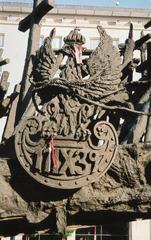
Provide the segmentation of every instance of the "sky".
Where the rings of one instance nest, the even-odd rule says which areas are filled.
[[[97,6],[114,7],[118,7],[135,8],[142,8],[151,9],[151,0],[55,0],[55,3],[58,4],[63,4],[82,5],[86,5],[93,6],[97,5]]]
[[[95,6],[114,7],[119,8],[117,7],[130,8],[139,8],[150,9],[151,11],[151,0],[53,0],[55,4],[70,5],[78,5]],[[0,0],[0,2],[21,2],[30,3],[34,1],[32,0]]]

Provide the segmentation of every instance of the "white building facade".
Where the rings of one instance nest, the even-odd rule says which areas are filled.
[[[124,43],[128,35],[129,27],[130,23],[133,23],[134,29],[134,40],[140,39],[140,33],[144,28],[144,24],[151,18],[151,14],[150,10],[138,9],[103,8],[99,7],[73,6],[59,6],[57,5],[42,19],[41,24],[41,37],[40,42],[42,42],[43,38],[49,35],[51,29],[55,27],[56,29],[56,37],[54,43],[54,48],[59,48],[63,43],[63,39],[73,28],[78,27],[81,29],[81,33],[86,37],[86,48],[92,49],[96,47],[99,41],[99,35],[97,29],[97,25],[102,25],[110,36],[113,38],[113,44],[117,46],[120,43]],[[11,84],[9,92],[12,92],[15,84],[20,82],[22,77],[22,73],[24,64],[29,30],[27,32],[23,33],[18,30],[18,24],[20,21],[22,19],[31,12],[32,8],[31,4],[16,3],[0,3],[0,47],[4,48],[3,58],[8,57],[10,60],[10,64],[3,67],[3,70],[8,70],[10,73],[10,77],[9,77]],[[151,33],[151,28],[143,32]]]
[[[150,10],[138,9],[103,8],[99,7],[73,6],[61,6],[58,5],[44,17],[41,22],[41,37],[39,41],[41,43],[45,37],[49,35],[51,29],[55,27],[56,29],[56,35],[53,47],[56,48],[60,48],[63,44],[63,39],[73,28],[78,27],[81,29],[81,33],[86,37],[86,42],[85,47],[89,49],[94,49],[97,45],[99,41],[99,35],[97,31],[97,25],[102,25],[110,36],[113,38],[114,45],[118,46],[119,43],[124,43],[128,35],[130,23],[133,23],[134,29],[134,40],[139,39],[141,31],[144,30],[144,24],[150,20],[151,16]],[[30,4],[16,3],[0,3],[0,48],[4,48],[3,58],[10,58],[10,64],[4,66],[3,69],[10,72],[9,80],[11,84],[8,93],[9,95],[13,90],[15,85],[21,81],[24,64],[25,60],[28,36],[29,30],[24,33],[18,31],[18,25],[21,19],[22,19],[32,11],[32,7]],[[139,219],[138,221],[129,223],[128,238],[130,240],[151,240],[151,224],[150,220],[143,221]],[[143,32],[145,33],[151,33],[151,28]],[[108,239],[102,236],[101,240],[106,240]],[[136,56],[139,54],[136,50]],[[107,238],[116,240],[116,238]],[[0,126],[4,125],[4,121]]]

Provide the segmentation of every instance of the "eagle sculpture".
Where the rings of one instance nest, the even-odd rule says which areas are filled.
[[[68,36],[64,38],[64,44],[62,48],[57,51],[57,56],[52,47],[52,42],[54,39],[55,33],[55,29],[51,30],[50,36],[45,39],[43,44],[37,52],[37,53],[33,60],[32,82],[34,86],[34,91],[40,93],[44,92],[41,90],[49,87],[53,88],[53,93],[59,91],[66,91],[73,96],[90,101],[102,103],[110,103],[115,100],[121,102],[128,99],[127,93],[121,81],[121,60],[120,55],[117,48],[113,44],[111,38],[100,25],[97,28],[100,35],[100,43],[94,51],[88,52],[90,53],[88,58],[84,57],[86,51],[83,45],[85,42],[85,38],[81,34],[77,28],[70,32]],[[67,60],[64,64],[65,56]]]

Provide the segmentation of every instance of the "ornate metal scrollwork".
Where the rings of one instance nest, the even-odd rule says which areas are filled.
[[[54,30],[46,40],[37,53],[33,62],[32,80],[34,92],[33,97],[35,108],[34,116],[22,121],[18,127],[15,140],[17,157],[23,167],[34,179],[43,184],[54,188],[71,189],[78,188],[94,181],[106,172],[114,159],[116,153],[118,142],[116,132],[111,124],[101,120],[102,114],[102,106],[99,102],[105,103],[111,101],[111,97],[118,91],[120,79],[119,76],[120,69],[119,67],[120,61],[115,49],[112,45],[111,39],[100,26],[101,41],[96,51],[91,54],[88,59],[82,60],[83,45],[85,38],[80,34],[78,29],[74,29],[64,40],[65,44],[56,57],[51,46]],[[111,82],[111,64],[108,62],[112,63],[113,54],[118,62],[112,66],[116,73]],[[113,52],[110,57],[106,51],[109,45]],[[67,57],[67,64],[61,65],[64,57]],[[40,109],[36,101],[35,94],[40,100]],[[105,42],[101,39],[107,40],[107,47],[104,52],[104,46]],[[61,71],[59,77],[55,77],[58,69]],[[102,56],[106,57],[102,60]]]
[[[93,182],[107,171],[114,159],[117,149],[118,142],[116,132],[111,124],[96,118],[95,113],[95,109],[93,105],[81,104],[78,101],[60,94],[59,97],[54,98],[43,106],[42,111],[44,112],[44,116],[38,115],[33,117],[29,117],[20,124],[17,131],[15,140],[17,157],[23,167],[34,179],[43,184],[54,188],[71,189],[78,188]]]

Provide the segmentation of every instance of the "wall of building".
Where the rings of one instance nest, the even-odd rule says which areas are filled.
[[[56,29],[56,41],[54,44],[55,49],[63,44],[63,39],[73,28],[77,26],[81,29],[81,33],[86,37],[86,42],[85,46],[89,49],[94,48],[99,38],[96,26],[100,24],[105,28],[108,34],[112,36],[114,44],[117,45],[124,42],[128,35],[130,21],[134,26],[134,39],[136,40],[140,37],[140,33],[143,29],[144,24],[150,19],[151,13],[147,10],[121,9],[98,8],[100,9],[73,6],[75,7],[68,6],[67,8],[58,5],[51,13],[44,17],[41,23],[41,43],[43,38],[49,35],[50,30],[55,27]],[[4,51],[3,58],[10,58],[10,64],[3,67],[3,70],[8,70],[10,73],[9,82],[10,80],[10,85],[8,93],[9,95],[13,90],[15,85],[21,81],[25,59],[28,35],[28,31],[24,33],[18,31],[18,22],[22,19],[31,11],[31,6],[27,5],[4,5],[0,7],[0,34],[4,34],[4,45],[3,47]],[[148,240],[151,238],[150,227],[150,221],[138,221],[130,224],[130,240]],[[2,130],[5,123],[5,119],[1,120],[0,135],[2,134]],[[139,53],[137,50],[134,57],[139,57]],[[136,74],[136,79],[138,79],[140,75]],[[145,33],[151,32],[149,28]]]
[[[66,8],[62,6],[56,6],[51,12],[44,17],[41,23],[41,34],[42,38],[48,36],[51,29],[55,27],[56,29],[56,36],[59,39],[55,45],[56,47],[58,45],[58,41],[61,41],[59,45],[63,44],[63,39],[73,28],[77,26],[81,29],[81,33],[86,37],[86,42],[85,46],[88,48],[94,47],[94,39],[97,43],[99,36],[97,29],[96,30],[97,25],[102,25],[106,30],[108,34],[112,36],[114,44],[123,43],[128,35],[130,21],[134,26],[134,39],[138,39],[145,23],[147,22],[150,16],[150,12],[146,10],[137,10],[136,12],[132,9],[101,8],[97,7],[97,9],[88,7],[68,6]],[[4,52],[3,57],[10,57],[10,64],[3,67],[3,70],[8,70],[10,73],[10,87],[8,93],[12,92],[15,84],[21,81],[25,57],[28,35],[28,31],[24,33],[18,31],[18,25],[19,21],[27,15],[31,10],[31,5],[12,4],[11,6],[7,4],[0,7],[0,33],[4,34],[5,37],[4,42]],[[151,30],[148,30],[144,32],[150,32]],[[138,53],[135,54],[138,56]]]
[[[150,240],[151,238],[151,221],[149,220],[138,220],[130,223],[129,240]]]

